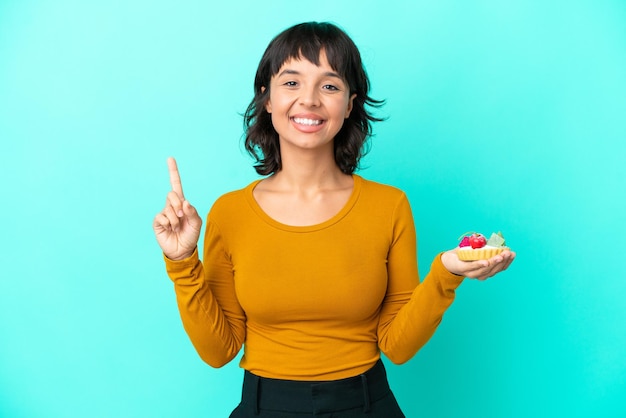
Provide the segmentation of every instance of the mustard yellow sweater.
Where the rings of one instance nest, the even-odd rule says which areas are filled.
[[[298,227],[281,224],[265,214],[255,201],[252,193],[257,181],[242,189],[224,195],[216,201],[207,217],[203,262],[199,260],[197,252],[187,259],[179,261],[165,260],[168,273],[174,283],[178,305],[184,327],[201,358],[213,367],[220,367],[234,358],[243,345],[245,351],[239,366],[263,377],[297,380],[332,380],[358,375],[373,366],[383,352],[394,363],[406,362],[429,340],[454,298],[455,290],[464,278],[447,272],[438,255],[433,261],[430,272],[420,285],[417,266],[415,229],[409,203],[403,191],[370,181],[354,174],[354,188],[348,203],[336,216],[319,225]]]

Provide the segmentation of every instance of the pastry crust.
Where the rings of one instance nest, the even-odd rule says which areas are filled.
[[[467,261],[471,261],[488,259],[510,248],[506,247],[494,247],[473,249],[470,247],[462,247],[457,250],[457,254],[460,260]]]

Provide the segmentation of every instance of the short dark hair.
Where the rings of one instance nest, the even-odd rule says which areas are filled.
[[[270,43],[260,61],[254,81],[254,97],[244,114],[245,148],[256,160],[255,169],[259,175],[269,175],[280,171],[282,167],[278,135],[272,124],[271,115],[264,109],[269,97],[270,80],[287,60],[304,58],[319,66],[320,52],[324,51],[331,67],[347,82],[351,95],[356,94],[350,114],[334,139],[335,161],[343,173],[351,174],[357,169],[360,158],[366,153],[365,146],[372,133],[371,123],[383,120],[374,116],[365,106],[377,108],[383,105],[385,101],[372,99],[369,95],[370,82],[364,68],[358,48],[347,34],[335,25],[325,22],[307,22],[290,27],[276,36]]]

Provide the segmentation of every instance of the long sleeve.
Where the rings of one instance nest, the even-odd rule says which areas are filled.
[[[394,215],[393,239],[388,258],[388,287],[381,311],[378,331],[380,348],[391,361],[399,364],[407,361],[432,337],[446,310],[454,300],[455,290],[461,283],[463,278],[447,271],[441,261],[441,253],[434,259],[429,273],[420,284],[416,258],[417,250],[415,230],[411,210],[407,199],[402,195]]]
[[[204,262],[208,267],[207,271],[199,259],[197,249],[195,253],[185,260],[175,261],[165,258],[167,273],[174,283],[178,307],[185,330],[198,353],[205,362],[214,367],[221,367],[235,357],[241,348],[245,338],[245,316],[238,302],[234,291],[232,267],[224,251],[219,232],[209,219],[206,229],[204,247]]]

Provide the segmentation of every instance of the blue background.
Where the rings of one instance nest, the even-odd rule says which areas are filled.
[[[165,159],[172,154],[178,158],[187,198],[204,214],[218,195],[245,185],[257,177],[241,147],[242,113],[252,96],[252,82],[257,63],[271,37],[299,21],[328,20],[343,26],[360,48],[377,98],[388,100],[380,114],[389,120],[377,125],[371,153],[365,158],[362,176],[405,189],[413,206],[420,243],[419,260],[423,276],[436,253],[456,245],[456,238],[466,230],[502,231],[519,257],[507,272],[486,282],[465,281],[434,338],[406,366],[388,366],[392,386],[408,417],[622,417],[626,415],[626,283],[624,276],[626,192],[626,2],[620,0],[390,1],[251,2],[159,1],[0,0],[0,133],[2,164],[0,308],[0,417],[226,417],[238,401],[242,373],[235,362],[215,371],[199,360],[181,327],[172,288],[151,230],[152,216],[162,208],[169,187]]]

